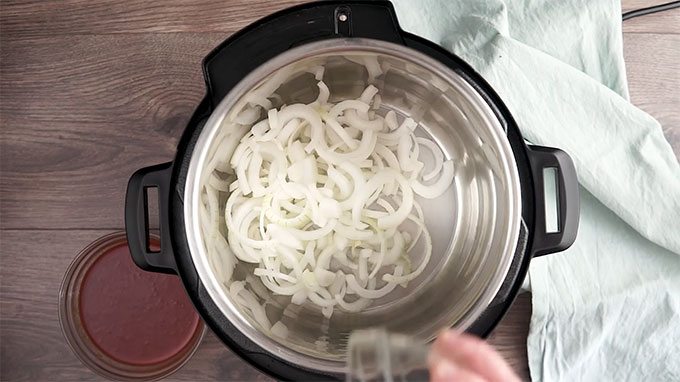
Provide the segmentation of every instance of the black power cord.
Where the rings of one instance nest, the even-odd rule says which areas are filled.
[[[635,17],[642,16],[650,14],[664,11],[680,7],[680,1],[674,1],[666,3],[627,12],[622,15],[622,18],[624,21]]]

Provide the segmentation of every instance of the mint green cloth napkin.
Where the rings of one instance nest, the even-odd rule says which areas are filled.
[[[653,118],[629,103],[622,48],[621,9],[617,0],[473,0],[394,0],[397,15],[404,29],[429,39],[454,52],[474,67],[498,92],[514,116],[525,138],[532,143],[562,148],[573,157],[581,186],[581,222],[577,241],[568,251],[532,260],[530,271],[533,310],[527,348],[532,379],[536,381],[680,381],[680,167],[658,124]]]

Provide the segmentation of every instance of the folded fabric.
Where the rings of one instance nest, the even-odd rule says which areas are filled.
[[[680,380],[680,167],[658,123],[653,118],[629,103],[622,47],[620,4],[615,0],[588,1],[516,0],[434,0],[426,1],[394,0],[396,11],[403,28],[438,43],[467,61],[494,87],[513,114],[525,138],[532,143],[562,148],[573,157],[581,186],[581,224],[576,242],[568,251],[532,260],[530,271],[533,310],[527,348],[532,379],[536,381]]]

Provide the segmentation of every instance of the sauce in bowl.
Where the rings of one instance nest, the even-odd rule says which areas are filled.
[[[60,293],[60,321],[67,341],[80,360],[97,373],[114,379],[133,380],[151,380],[167,376],[182,366],[194,352],[203,334],[204,326],[184,290],[180,280],[176,276],[143,271],[135,265],[130,255],[124,233],[117,233],[99,239],[82,251],[71,265],[64,279]],[[158,240],[152,237],[151,246],[158,249]]]
[[[99,257],[87,270],[80,289],[80,317],[87,333],[95,344],[105,353],[118,361],[131,364],[151,364],[161,362],[171,357],[188,344],[199,323],[199,318],[184,291],[180,281],[176,276],[147,272],[138,268],[131,259],[127,246],[121,245],[111,249]]]

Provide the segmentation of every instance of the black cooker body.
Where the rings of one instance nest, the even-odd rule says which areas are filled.
[[[579,212],[577,179],[572,161],[565,153],[557,149],[526,145],[510,113],[493,89],[465,62],[436,44],[401,30],[391,3],[384,1],[325,1],[296,6],[263,18],[231,36],[204,59],[203,66],[207,94],[194,113],[178,145],[175,161],[141,169],[132,176],[128,185],[125,210],[126,228],[131,254],[137,265],[146,270],[179,275],[196,308],[214,333],[231,349],[258,369],[280,380],[295,380],[344,379],[342,375],[322,373],[291,364],[252,342],[235,328],[215,305],[198,276],[189,251],[185,230],[183,197],[188,168],[195,143],[212,111],[239,81],[263,63],[293,47],[315,41],[339,38],[363,38],[381,40],[409,47],[438,60],[466,79],[482,96],[495,113],[505,130],[517,164],[521,186],[523,224],[519,242],[509,271],[499,291],[485,313],[466,331],[484,337],[495,327],[514,300],[525,277],[532,257],[564,250],[572,244],[577,232]],[[543,187],[543,168],[557,168],[558,232],[546,233]],[[161,252],[148,251],[148,224],[146,188],[158,188]]]

